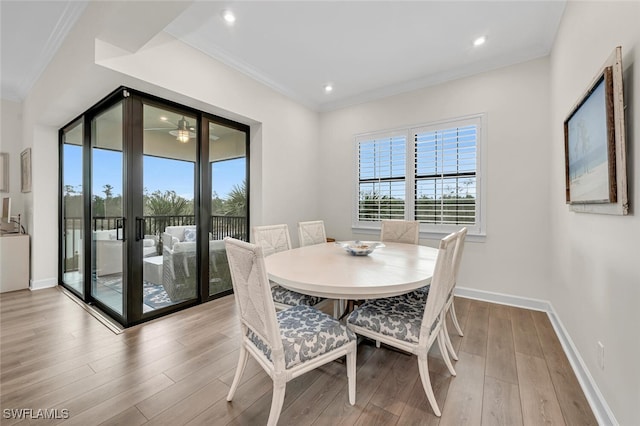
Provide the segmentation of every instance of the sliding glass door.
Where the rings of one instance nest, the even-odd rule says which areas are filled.
[[[141,224],[143,244],[142,252],[143,292],[142,308],[144,313],[198,298],[199,277],[197,253],[198,228],[196,224],[196,164],[198,149],[196,130],[198,118],[189,111],[170,109],[149,104],[143,102],[143,130],[142,171],[143,193],[139,195],[143,201],[142,212],[138,212],[143,219]]]
[[[248,241],[249,218],[248,177],[248,152],[249,130],[247,126],[132,90],[120,88],[60,131],[61,171],[60,208],[60,282],[85,301],[94,305],[124,325],[128,326],[231,293],[232,288],[223,240],[227,235]]]
[[[62,141],[60,155],[62,167],[61,180],[61,214],[62,218],[60,246],[61,258],[61,280],[73,291],[84,296],[84,227],[83,165],[83,124],[81,120],[73,123],[61,132]]]
[[[209,226],[213,237],[209,245],[209,260],[210,264],[208,294],[212,296],[229,292],[232,286],[226,255],[222,238],[229,236],[248,241],[248,205],[246,132],[241,131],[222,123],[208,121],[209,161],[211,210],[212,214]]]
[[[126,226],[132,222],[125,217],[124,210],[123,172],[124,168],[123,117],[123,100],[105,111],[98,114],[91,121],[91,256],[91,297],[119,315],[123,315],[123,302],[127,284],[123,259],[127,241]]]

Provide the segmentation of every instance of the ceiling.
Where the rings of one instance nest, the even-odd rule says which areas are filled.
[[[245,1],[229,2],[195,1],[163,29],[185,43],[227,64],[307,106],[318,111],[329,110],[419,88],[548,55],[552,46],[565,5],[565,1],[406,1],[353,1],[345,2],[323,1]],[[23,100],[89,2],[81,1],[63,1],[29,2],[1,0],[0,4],[1,24],[1,97],[16,100]],[[221,16],[225,9],[234,11],[237,21],[229,26]],[[483,46],[473,47],[473,40],[484,35],[488,40]],[[333,84],[332,93],[325,93],[324,85]]]

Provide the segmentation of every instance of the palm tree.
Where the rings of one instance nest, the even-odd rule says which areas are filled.
[[[191,213],[191,203],[183,197],[179,196],[175,191],[171,190],[163,191],[157,190],[146,197],[145,209],[147,210],[147,214],[159,216],[173,216],[186,215]]]
[[[222,211],[225,216],[246,216],[247,208],[247,198],[246,181],[243,181],[241,185],[235,184],[225,200],[222,207]]]
[[[112,197],[113,187],[113,186],[109,184],[105,184],[104,186],[103,184],[103,191],[105,195],[105,199],[108,199]]]

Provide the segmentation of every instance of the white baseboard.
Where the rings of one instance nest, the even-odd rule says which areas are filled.
[[[527,298],[505,294],[485,291],[474,289],[456,286],[455,290],[455,294],[461,297],[484,301],[523,308],[540,311],[549,312],[552,308],[551,304],[547,301],[537,299]]]
[[[51,279],[35,280],[30,280],[30,290],[38,290],[48,288],[56,287],[58,284],[58,282],[56,278],[49,278]]]
[[[456,287],[455,294],[461,297],[540,311],[546,312],[566,355],[596,419],[600,425],[610,425],[615,426],[619,425],[614,415],[600,391],[595,381],[589,371],[584,361],[556,312],[552,304],[548,301],[485,291],[461,287]]]

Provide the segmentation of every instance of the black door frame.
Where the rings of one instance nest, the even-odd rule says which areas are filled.
[[[230,294],[230,290],[210,296],[208,283],[209,251],[208,239],[211,213],[211,179],[209,163],[209,144],[201,141],[209,141],[209,123],[220,124],[245,133],[247,200],[247,216],[245,234],[247,241],[249,236],[249,201],[250,126],[240,123],[126,87],[122,85],[59,130],[59,214],[58,269],[58,282],[86,303],[95,305],[125,327],[143,322]],[[198,238],[196,243],[197,257],[198,291],[195,299],[147,312],[142,313],[142,241],[136,241],[136,219],[144,215],[143,197],[136,196],[143,193],[143,177],[141,172],[143,159],[143,105],[149,105],[191,115],[197,117],[196,138],[197,147],[194,183],[195,187],[194,200],[195,221],[198,231]],[[93,131],[91,123],[96,116],[114,106],[119,102],[123,102],[123,215],[126,219],[123,246],[123,315],[114,311],[91,294],[92,254],[92,232],[91,199],[92,153],[91,138]],[[83,168],[82,172],[83,196],[83,271],[84,296],[64,282],[64,258],[62,238],[64,234],[63,189],[63,160],[64,134],[82,121],[83,127]]]

